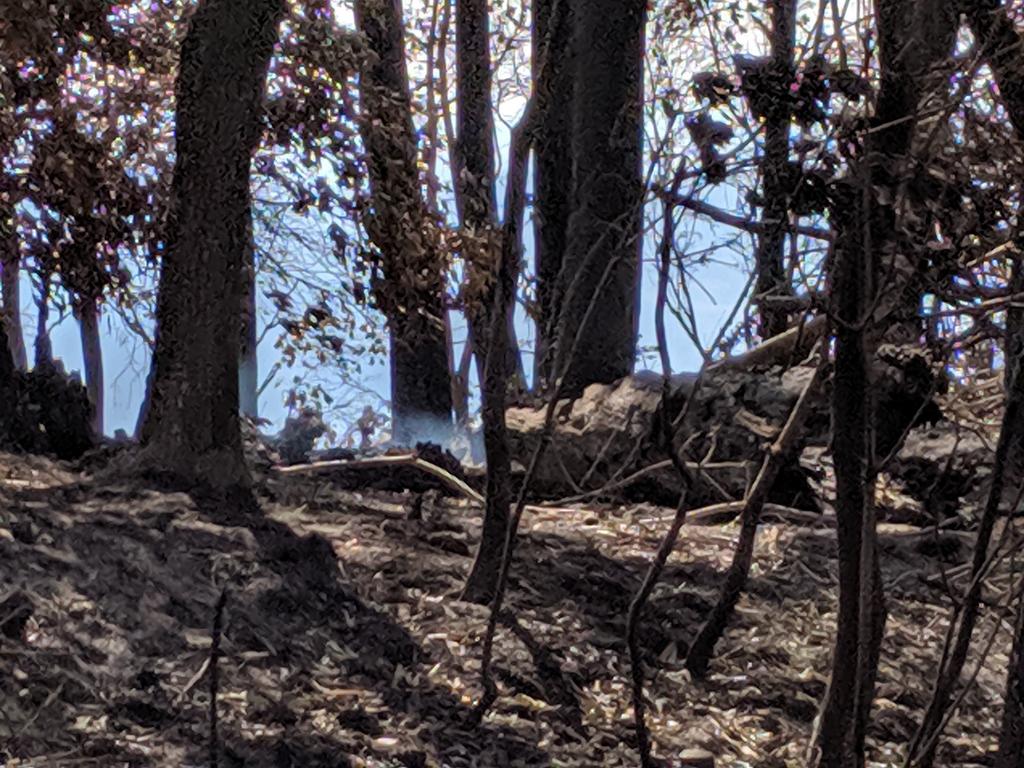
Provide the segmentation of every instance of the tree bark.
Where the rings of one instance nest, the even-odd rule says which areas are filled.
[[[789,221],[789,190],[787,186],[790,146],[791,107],[788,99],[777,99],[766,117],[764,127],[764,155],[762,159],[763,196],[765,203],[762,213],[763,234],[758,239],[756,295],[761,298],[788,295],[792,293],[785,267],[786,237]],[[797,4],[796,0],[771,0],[772,20],[771,43],[771,78],[777,82],[780,91],[786,92],[795,75],[794,56]],[[767,302],[759,304],[761,338],[771,338],[785,331],[788,326],[788,314]]]
[[[1019,139],[1024,142],[1024,40],[1006,14],[1002,3],[998,0],[978,0],[966,5],[967,19],[979,44],[982,58],[989,64],[999,88],[1000,96]],[[1024,763],[1024,601],[1019,598],[1018,615],[1008,670],[1003,714],[996,768],[1016,768]],[[1021,368],[1024,363],[1024,316],[1019,308],[1011,308],[1007,315],[1006,360],[1006,374],[1008,398],[1015,397],[1014,381],[1021,381]],[[1010,476],[1006,484],[1011,488],[1017,487],[1021,480],[1022,449],[1019,436],[1024,434],[1024,410],[1007,406],[1002,430],[1018,436],[1007,460]],[[1011,291],[1019,291],[1024,282],[1024,269],[1019,258],[1014,260]],[[1012,423],[1006,417],[1014,413],[1017,417]]]
[[[849,198],[836,204],[835,224],[839,233],[831,273],[837,325],[835,332],[835,368],[832,398],[832,448],[836,478],[836,506],[839,576],[839,606],[831,676],[822,711],[817,739],[819,754],[816,765],[826,768],[862,765],[862,756],[852,742],[857,700],[859,658],[866,658],[865,650],[859,647],[860,605],[862,572],[863,522],[867,509],[869,388],[868,381],[868,354],[864,329],[860,324],[870,300],[868,285],[869,270],[859,233],[865,230],[865,211],[860,199],[860,185],[853,183],[846,187]]]
[[[501,233],[499,257],[494,278],[486,295],[489,343],[482,376],[482,415],[487,467],[486,505],[480,544],[462,595],[465,600],[482,603],[489,602],[494,596],[498,582],[510,524],[511,484],[511,453],[506,420],[507,391],[510,378],[514,374],[508,348],[511,338],[507,331],[507,319],[514,305],[525,205],[527,167],[534,106],[532,101],[512,135],[505,207],[506,218]]]
[[[474,349],[480,381],[484,381],[486,363],[492,332],[489,314],[493,308],[486,298],[497,275],[498,250],[502,246],[497,232],[494,149],[494,124],[491,98],[492,72],[490,51],[488,0],[460,0],[456,5],[457,119],[459,166],[460,171],[456,182],[460,189],[458,197],[463,235],[462,250],[467,270],[465,298],[468,319],[473,328]],[[506,367],[512,377],[519,379],[514,325],[507,321],[501,332],[509,337],[500,342],[507,358]],[[510,316],[515,305],[505,308]]]
[[[241,314],[239,381],[240,410],[243,415],[252,419],[258,418],[259,414],[258,400],[259,386],[257,308],[255,251],[250,227],[247,263],[243,269],[243,298]]]
[[[27,370],[27,355],[22,328],[20,309],[20,259],[13,205],[5,198],[0,198],[0,311],[6,332],[6,338],[8,349],[17,368],[21,370]]]
[[[49,319],[49,306],[52,275],[52,268],[47,262],[40,267],[40,284],[39,295],[36,300],[37,312],[36,335],[34,345],[34,368],[51,368],[55,365],[48,325]]]
[[[362,115],[360,127],[368,158],[372,211],[367,220],[367,230],[381,258],[383,278],[374,285],[375,299],[389,323],[392,366],[392,437],[397,443],[412,444],[419,438],[444,439],[452,424],[452,395],[447,353],[444,263],[426,217],[417,167],[417,140],[412,120],[400,0],[355,0],[356,26],[366,38],[371,55],[360,76]]]
[[[97,436],[104,435],[104,373],[99,321],[100,315],[97,300],[82,299],[77,302],[76,313],[79,323],[81,344],[84,364],[86,389],[92,408],[91,426]]]
[[[491,101],[492,70],[490,61],[488,4],[486,0],[464,0],[456,4],[457,122],[457,148],[460,158],[460,177],[455,181],[461,188],[460,202],[462,223],[465,228],[481,233],[494,228],[496,211],[494,156],[494,126]]]
[[[999,89],[999,94],[1019,141],[1024,142],[1024,39],[1006,13],[1006,9],[1000,0],[978,0],[966,5],[967,19],[978,43],[982,60],[989,64]],[[1024,348],[1024,311],[1014,305],[1007,310],[1005,358],[1008,363],[1019,358],[1019,351]],[[1009,489],[1016,488],[1024,478],[1024,447],[1019,440],[1010,455],[1011,467],[1006,484]],[[1024,285],[1024,267],[1018,257],[1013,263],[1010,290],[1017,293]],[[1010,431],[1024,440],[1024,420],[1008,427]],[[1018,233],[1017,245],[1024,248],[1024,233]],[[1024,213],[1024,207],[1017,215]]]
[[[1018,598],[1017,615],[1004,699],[1005,701],[1000,733],[998,754],[994,764],[995,768],[1018,768],[1024,764],[1024,599]]]
[[[566,372],[565,395],[577,394],[592,383],[608,383],[631,373],[635,356],[638,276],[640,259],[642,220],[642,114],[644,31],[647,3],[643,0],[574,0],[572,7],[574,19],[572,42],[574,79],[572,156],[573,164],[573,210],[568,224],[567,245],[559,276],[559,293],[552,306],[562,305],[555,352],[556,370],[561,368],[578,334],[580,342],[571,368]],[[583,326],[585,311],[593,301],[602,308]],[[599,294],[597,290],[606,271],[610,277]]]
[[[14,373],[16,369],[15,361],[10,349],[8,338],[7,317],[0,313],[0,392],[6,392],[13,383]],[[5,408],[3,414],[0,414],[0,428],[4,428],[3,417],[9,409]]]
[[[881,85],[861,158],[833,202],[832,213],[837,232],[831,274],[836,319],[833,400],[833,452],[836,474],[836,505],[839,566],[839,612],[831,681],[823,705],[817,738],[818,766],[864,766],[865,733],[872,701],[885,618],[885,608],[875,536],[875,518],[872,502],[874,478],[872,438],[869,431],[872,409],[869,370],[878,327],[894,321],[883,301],[875,304],[885,258],[895,258],[896,216],[894,206],[879,201],[878,190],[885,187],[895,199],[916,127],[916,112],[933,68],[952,50],[956,30],[955,15],[946,0],[925,0],[912,4],[896,0],[875,0],[880,49]],[[917,304],[906,301],[911,321],[917,316]]]
[[[536,340],[534,378],[536,388],[542,387],[550,374],[552,353],[557,322],[556,288],[567,243],[567,231],[572,199],[572,110],[566,107],[573,102],[573,70],[571,40],[571,18],[559,24],[553,24],[553,13],[557,0],[534,0],[532,38],[533,52],[532,69],[537,92],[545,95],[546,107],[540,111],[534,146],[534,239],[536,286]],[[549,41],[547,67],[540,59],[545,41]]]
[[[153,381],[142,437],[144,448],[142,462],[185,482],[221,489],[247,485],[249,479],[243,459],[239,418],[238,377],[244,280],[251,215],[250,164],[261,135],[260,114],[268,67],[285,7],[283,0],[205,0],[194,13],[182,49],[176,88],[176,156],[167,229],[158,294]]]

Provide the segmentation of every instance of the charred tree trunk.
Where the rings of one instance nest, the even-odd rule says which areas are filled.
[[[143,433],[143,464],[184,481],[224,489],[246,484],[249,478],[243,460],[239,416],[238,376],[244,279],[251,223],[250,164],[261,135],[259,118],[269,62],[285,6],[284,0],[205,0],[194,13],[182,49],[176,88],[177,103],[176,126],[177,147],[166,241],[158,294],[153,380]]]
[[[881,84],[863,154],[833,201],[832,214],[837,234],[831,274],[836,323],[835,371],[833,391],[833,453],[836,472],[836,504],[840,591],[838,622],[831,679],[824,703],[816,741],[819,766],[864,766],[865,733],[873,697],[885,617],[884,593],[878,560],[873,503],[873,439],[867,426],[871,423],[870,364],[877,337],[875,328],[916,318],[917,304],[903,300],[914,284],[897,286],[895,299],[878,295],[877,276],[890,273],[901,259],[896,240],[896,213],[892,201],[897,198],[915,132],[920,101],[933,69],[951,52],[956,30],[956,15],[945,1],[922,0],[914,4],[891,0],[876,0],[875,9],[879,33]],[[878,190],[887,189],[890,202],[881,202]]]
[[[573,168],[573,211],[569,220],[566,251],[560,270],[558,299],[552,304],[561,308],[554,360],[560,370],[576,337],[580,338],[573,364],[566,374],[565,393],[571,396],[592,383],[608,383],[631,373],[635,355],[638,277],[642,222],[642,112],[644,31],[647,3],[642,0],[576,0],[571,4],[574,20],[572,34],[574,83],[572,152]],[[583,325],[584,315],[593,301],[602,308]],[[611,279],[601,280],[606,271]]]
[[[791,103],[788,98],[775,98],[771,109],[765,117],[762,168],[764,206],[762,212],[763,233],[758,239],[756,294],[761,299],[792,294],[785,266],[785,248],[789,214],[789,199],[788,178],[790,146]],[[772,19],[770,76],[777,93],[788,95],[795,75],[794,56],[797,0],[771,0]],[[761,337],[771,338],[785,331],[789,325],[787,313],[768,302],[762,302],[759,309]]]
[[[490,56],[489,12],[487,0],[468,0],[456,3],[458,165],[460,172],[456,182],[460,190],[458,197],[463,234],[462,247],[468,274],[465,295],[467,315],[473,330],[474,349],[480,381],[484,382],[486,362],[492,335],[490,312],[493,308],[486,297],[492,295],[501,244],[497,231],[494,156],[494,127],[491,97],[492,71]],[[518,355],[514,325],[507,321],[502,331],[507,337],[501,343],[507,357],[506,365],[510,378],[520,386]],[[511,319],[514,304],[505,309]]]
[[[80,336],[85,372],[85,385],[92,408],[92,429],[97,436],[103,435],[104,425],[104,374],[99,321],[100,315],[97,300],[84,298],[76,302],[76,313],[80,330]]]
[[[506,422],[506,398],[509,379],[512,374],[507,346],[509,342],[506,320],[514,304],[517,269],[520,253],[520,240],[523,226],[529,135],[532,108],[528,107],[527,114],[513,133],[511,157],[506,195],[506,221],[502,230],[501,249],[494,282],[487,298],[491,308],[489,312],[489,340],[482,385],[484,439],[487,462],[486,507],[480,545],[463,593],[463,599],[478,602],[490,602],[498,581],[506,539],[509,533],[511,494],[511,455]]]
[[[571,52],[571,20],[555,25],[552,16],[558,0],[534,0],[532,37],[533,45],[533,75],[537,90],[549,106],[541,111],[534,144],[534,240],[536,283],[536,343],[534,376],[536,388],[542,387],[550,374],[552,352],[557,321],[556,288],[567,243],[567,231],[572,199],[572,110],[565,107],[573,102],[573,66]],[[544,42],[550,40],[546,66],[540,56]]]
[[[444,265],[426,215],[417,167],[417,141],[412,119],[406,64],[400,0],[356,0],[355,7],[356,25],[365,37],[372,57],[364,66],[359,80],[362,109],[361,131],[368,158],[372,209],[366,227],[381,258],[383,279],[373,287],[377,304],[388,319],[392,365],[392,431],[395,442],[410,444],[423,433],[434,435],[451,429],[452,397],[447,351]]]
[[[966,4],[967,19],[979,45],[981,58],[989,64],[999,89],[1000,98],[1005,107],[1018,139],[1024,143],[1024,39],[1006,13],[1007,9],[1000,0],[979,0]],[[1007,311],[1005,357],[1007,362],[1018,359],[1020,351],[1024,348],[1024,311],[1014,304]],[[1007,480],[1007,487],[1016,488],[1024,477],[1024,446],[1017,444],[1011,455],[1012,469]],[[1024,287],[1024,266],[1019,257],[1014,261],[1010,288],[1012,293],[1020,292]],[[1024,437],[1024,420],[1008,427],[1013,434]],[[1018,234],[1018,247],[1024,247],[1024,234]],[[1007,365],[1007,390],[1009,386],[1010,365]],[[1017,215],[1024,213],[1024,207]]]
[[[241,314],[240,354],[239,371],[239,387],[240,409],[244,416],[255,419],[259,416],[258,400],[259,396],[259,383],[257,319],[256,268],[254,261],[254,248],[250,227],[248,263],[243,267],[243,301]]]
[[[6,392],[12,386],[16,365],[8,342],[7,323],[6,317],[0,313],[0,394]],[[0,429],[4,428],[3,418],[10,409],[6,407],[0,415]],[[5,401],[10,403],[10,398]]]
[[[481,542],[463,593],[463,599],[479,602],[493,602],[486,646],[493,638],[494,624],[507,580],[508,559],[511,555],[517,518],[510,515],[511,496],[511,450],[506,421],[508,385],[517,357],[510,356],[506,347],[515,337],[507,331],[514,307],[524,220],[529,153],[536,134],[540,116],[550,107],[548,92],[535,90],[519,123],[513,131],[511,137],[504,209],[505,217],[501,231],[499,256],[494,278],[485,297],[489,311],[489,344],[482,380],[483,421],[487,469],[487,495]],[[552,40],[567,23],[568,15],[564,0],[557,0],[553,12],[549,34],[540,44],[541,71],[546,74],[554,62],[550,55]],[[484,666],[485,681],[489,680],[488,661]],[[489,659],[489,649],[484,656]]]
[[[37,312],[36,335],[34,345],[34,367],[41,369],[53,368],[55,364],[49,332],[49,307],[52,277],[52,266],[46,258],[40,268],[40,280],[39,295],[36,300]]]
[[[850,198],[836,202],[834,215],[838,236],[832,267],[832,290],[836,309],[835,356],[832,401],[832,447],[836,478],[836,507],[839,575],[839,607],[831,677],[822,711],[817,742],[819,753],[817,764],[823,768],[863,765],[862,751],[853,744],[853,724],[856,719],[859,663],[869,650],[859,646],[862,582],[863,523],[867,513],[867,491],[869,455],[868,432],[869,407],[868,356],[863,320],[870,301],[868,282],[870,269],[859,233],[865,230],[864,207],[858,184],[849,184],[846,190]]]
[[[1024,40],[1006,14],[1002,3],[998,0],[979,0],[967,6],[967,17],[980,47],[982,56],[992,69],[1002,99],[1018,137],[1024,142]],[[1016,768],[1024,763],[1024,599],[1018,598],[1018,615],[1008,670],[998,754],[995,764],[996,768]],[[1006,370],[1008,397],[1015,397],[1014,382],[1020,380],[1024,363],[1024,315],[1019,308],[1010,308],[1007,319]],[[1024,409],[1007,407],[1007,414],[1016,413],[1017,419],[1011,424],[1005,418],[1002,429],[1018,436],[1024,434]],[[1017,487],[1020,482],[1022,455],[1021,447],[1018,441],[1010,458],[1013,474],[1009,479],[1008,487]],[[1014,261],[1011,293],[1018,292],[1024,287],[1024,266],[1019,258]]]
[[[6,333],[7,348],[18,370],[27,370],[27,355],[22,328],[20,309],[20,256],[13,207],[8,200],[0,200],[0,309]]]
[[[1024,764],[1024,599],[1018,597],[1018,606],[1014,637],[1008,668],[1008,674],[1004,700],[1005,701],[1000,734],[998,755],[994,764],[995,768],[1018,768]]]
[[[492,73],[489,48],[489,17],[487,0],[461,0],[456,4],[457,122],[457,149],[460,173],[456,183],[460,189],[459,200],[461,225],[468,238],[463,248],[469,270],[482,280],[493,279],[496,213],[494,155],[494,127],[491,100]],[[486,351],[481,344],[482,339],[476,338],[480,358],[486,357]]]

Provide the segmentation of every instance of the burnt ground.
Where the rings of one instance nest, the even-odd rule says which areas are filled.
[[[636,766],[623,638],[626,607],[672,512],[648,506],[527,511],[496,654],[501,696],[491,715],[475,725],[470,712],[479,690],[479,652],[487,611],[456,599],[479,530],[479,510],[463,501],[441,500],[419,520],[407,520],[408,497],[396,493],[339,491],[325,478],[276,480],[265,488],[260,511],[243,516],[130,481],[98,481],[50,460],[0,454],[0,764],[11,766],[209,766],[209,659],[215,607],[226,588],[219,673],[220,765],[276,768],[330,766]],[[647,613],[642,635],[649,662],[652,731],[658,754],[671,759],[686,748],[703,747],[717,756],[719,766],[798,766],[826,683],[835,612],[834,536],[824,521],[819,525],[768,524],[762,529],[752,581],[705,682],[693,683],[679,663],[728,562],[736,526],[687,527]],[[873,765],[895,765],[926,700],[951,605],[946,587],[969,554],[969,537],[959,533],[923,534],[904,526],[886,525],[881,538],[890,611],[871,741]],[[991,646],[943,742],[938,765],[984,765],[994,745],[1012,620],[1000,606],[1010,573],[995,581],[976,645]]]

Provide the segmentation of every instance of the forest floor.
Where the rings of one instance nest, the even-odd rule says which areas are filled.
[[[472,722],[486,609],[457,599],[479,531],[479,509],[460,500],[442,499],[419,520],[408,520],[406,495],[335,490],[326,477],[277,479],[265,487],[261,513],[239,518],[179,493],[95,479],[46,458],[0,455],[0,764],[8,766],[204,766],[209,764],[209,663],[216,605],[227,588],[218,671],[220,765],[275,768],[333,766],[636,766],[624,637],[626,608],[672,512],[648,506],[527,511],[495,653],[501,697],[480,725]],[[647,612],[641,635],[649,657],[650,724],[658,755],[673,761],[684,749],[703,748],[716,756],[718,766],[799,766],[827,680],[835,617],[834,531],[821,525],[766,524],[761,530],[752,580],[705,682],[692,683],[679,660],[713,600],[732,548],[736,526],[687,527]],[[881,536],[890,612],[870,742],[873,765],[896,765],[927,700],[951,605],[944,583],[969,556],[970,538],[888,525]],[[1011,626],[995,587],[977,636],[983,662],[941,744],[939,766],[985,765],[995,742]]]

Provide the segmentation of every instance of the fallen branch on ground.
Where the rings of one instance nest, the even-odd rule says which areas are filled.
[[[710,370],[741,369],[782,364],[791,359],[798,359],[804,356],[800,353],[809,354],[815,345],[825,335],[827,316],[819,315],[803,324],[771,338],[741,354],[723,359],[709,366]]]
[[[342,469],[365,470],[406,466],[415,468],[440,480],[453,490],[458,492],[473,501],[483,504],[485,500],[482,495],[462,480],[446,470],[413,454],[402,454],[350,460],[337,460],[316,462],[285,467],[275,467],[274,471],[281,475],[309,474]]]

